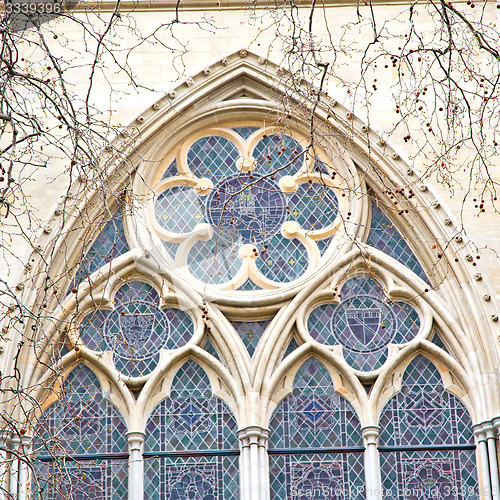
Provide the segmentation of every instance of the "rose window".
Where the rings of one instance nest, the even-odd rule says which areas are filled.
[[[295,280],[307,271],[316,268],[340,225],[338,189],[333,172],[317,155],[313,157],[305,148],[305,142],[285,134],[270,133],[268,129],[246,128],[232,129],[212,129],[200,138],[187,140],[179,146],[157,186],[154,204],[154,226],[175,266],[205,283],[228,286],[233,289],[275,288],[277,284]]]

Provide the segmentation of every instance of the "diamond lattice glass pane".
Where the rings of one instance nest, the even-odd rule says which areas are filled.
[[[175,233],[187,233],[194,230],[197,224],[206,222],[205,217],[205,210],[201,199],[196,193],[195,188],[187,186],[174,186],[162,192],[159,196],[155,205],[155,216],[160,226],[167,231]]]
[[[202,368],[193,361],[188,361],[177,373],[172,384],[170,395],[156,406],[148,420],[146,427],[146,433],[145,452],[159,451],[212,450],[237,449],[236,422],[232,413],[224,403],[213,395],[208,377]]]
[[[299,185],[296,192],[287,194],[287,204],[290,208],[290,212],[289,219],[294,220],[305,230],[316,230],[328,227],[333,224],[338,214],[338,199],[334,191],[325,185],[314,183],[312,184],[304,183]]]
[[[246,291],[257,290],[261,290],[261,287],[249,279],[248,279],[237,289],[239,290]]]
[[[284,353],[282,358],[283,360],[296,349],[300,346],[299,345],[296,340],[293,336],[287,347]]]
[[[161,180],[164,180],[177,175],[179,174],[177,166],[177,162],[175,157],[169,165],[163,174]]]
[[[224,177],[231,174],[237,174],[236,161],[239,156],[238,148],[229,140],[223,137],[217,136],[208,136],[197,140],[189,149],[187,157],[188,165],[192,172],[199,178],[209,178],[215,184]]]
[[[190,271],[196,278],[205,283],[220,284],[228,281],[235,277],[241,265],[241,260],[237,252],[237,246],[232,244],[227,244],[220,237],[214,236],[209,241],[200,240],[194,244],[189,253],[188,262]]]
[[[309,331],[312,337],[319,342],[330,345],[341,344],[343,348],[344,356],[347,362],[357,369],[365,371],[376,370],[387,360],[387,351],[386,346],[390,343],[404,344],[412,339],[417,335],[420,325],[420,320],[417,312],[407,304],[400,302],[396,303],[387,301],[384,291],[379,283],[369,276],[357,276],[346,281],[340,292],[341,302],[339,306],[328,304],[317,307],[310,315],[307,322]]]
[[[213,343],[210,338],[207,338],[207,339],[203,347],[203,349],[220,361],[220,358],[218,353]]]
[[[130,376],[140,376],[153,370],[159,360],[159,351],[164,348],[173,349],[180,347],[189,341],[194,331],[194,327],[191,317],[183,311],[175,309],[159,309],[159,295],[151,286],[143,282],[134,281],[126,284],[119,289],[115,296],[115,307],[113,311],[97,311],[91,314],[84,320],[81,331],[81,339],[89,348],[98,351],[113,351],[116,368]]]
[[[33,445],[33,450],[38,456],[52,457],[110,453],[127,452],[127,443],[125,435],[127,431],[126,424],[116,408],[103,398],[102,391],[97,378],[89,368],[81,363],[69,374],[64,384],[64,390],[59,396],[58,401],[47,409],[37,423]]]
[[[113,500],[126,499],[128,495],[128,465],[127,460],[91,460],[93,461],[49,462],[37,462],[33,463],[32,485],[32,498],[38,500]]]
[[[449,354],[449,351],[440,337],[436,332],[431,340],[435,345],[436,345]]]
[[[254,172],[259,176],[270,175],[277,179],[279,179],[285,175],[292,175],[299,171],[304,162],[303,149],[296,140],[286,135],[277,134],[273,134],[265,137],[258,142],[253,151],[253,156],[257,161],[256,167]]]
[[[361,436],[360,423],[353,408],[342,396],[335,392],[331,378],[326,368],[314,358],[310,358],[299,370],[295,378],[292,394],[282,400],[276,409],[270,421],[270,431],[269,449],[319,448],[327,448],[353,446],[361,446]]]
[[[438,370],[430,361],[419,354],[409,365],[404,374],[401,391],[389,400],[380,417],[380,425],[382,429],[380,436],[380,445],[409,446],[413,447],[429,445],[466,445],[474,443],[470,417],[464,405],[453,395],[445,390]]]
[[[331,242],[332,242],[333,238],[325,238],[327,239],[320,240],[316,240],[316,244],[320,252],[321,256],[323,256],[329,247]]]
[[[231,322],[233,326],[236,330],[242,340],[250,355],[252,357],[261,337],[267,327],[270,323],[270,321],[248,322]]]
[[[256,260],[257,269],[268,279],[279,282],[287,282],[292,281],[300,276],[307,270],[308,262],[308,255],[305,246],[297,239],[288,240],[280,235],[276,235],[267,242],[268,246],[265,253],[260,253]]]
[[[370,232],[367,240],[367,244],[380,250],[406,266],[424,281],[428,282],[428,278],[419,262],[408,244],[398,231],[396,227],[374,202],[372,205],[372,218]]]
[[[69,287],[70,290],[78,286],[81,281],[88,278],[95,271],[115,258],[129,250],[123,227],[121,212],[117,212],[110,221],[103,225],[102,230],[80,263],[76,273]]]
[[[253,127],[238,127],[232,129],[239,134],[243,139],[247,140],[252,134],[258,130],[257,128]]]
[[[365,486],[363,453],[336,453],[334,454],[310,454],[270,455],[271,500],[291,499],[303,500],[310,499],[355,500],[365,500]]]
[[[437,450],[439,451],[387,452],[381,453],[381,462],[382,484],[387,499],[402,500],[479,500],[478,481],[475,460],[475,452],[471,450]]]
[[[212,500],[237,500],[239,496],[238,456],[204,456],[202,457],[193,457],[171,458],[167,457],[146,459],[145,464],[144,478],[145,494],[145,500],[181,499]]]

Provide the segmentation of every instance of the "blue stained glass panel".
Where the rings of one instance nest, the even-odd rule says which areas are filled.
[[[270,323],[270,321],[246,322],[239,322],[233,321],[231,323],[236,330],[243,342],[248,351],[250,356],[254,356],[253,355],[263,333]]]
[[[127,452],[128,448],[125,435],[127,431],[126,424],[116,408],[103,397],[101,388],[97,378],[91,370],[81,363],[69,374],[64,383],[64,390],[60,393],[58,401],[48,408],[37,423],[33,445],[33,451],[40,457],[74,457],[79,456],[84,457],[89,454],[99,454]]]
[[[195,175],[200,178],[209,178],[215,184],[227,176],[233,174],[237,174],[236,161],[239,156],[239,152],[235,145],[229,140],[220,136],[208,136],[199,139],[193,143],[189,149],[187,156],[188,166]]]
[[[289,136],[282,134],[271,134],[261,139],[256,145],[253,151],[253,157],[258,161],[254,173],[261,176],[270,175],[271,181],[274,178],[278,180],[285,175],[292,175],[298,172],[304,163],[303,149],[297,141]]]
[[[209,196],[207,202],[209,221],[220,237],[227,243],[239,246],[245,243],[259,243],[278,233],[286,217],[286,197],[279,189],[275,182],[250,175],[240,174],[232,177],[228,177],[218,184],[216,188]]]
[[[261,287],[248,278],[238,289],[239,290],[244,291],[261,290]]]
[[[64,499],[79,500],[117,500],[121,499],[125,500],[128,496],[128,465],[127,460],[94,460],[90,461],[76,461],[55,463],[45,462],[37,462],[33,463],[32,490],[32,498],[39,500],[60,500]]]
[[[300,346],[299,345],[296,340],[293,336],[287,347],[283,355],[282,360],[283,360],[289,355],[296,349]]]
[[[232,129],[239,134],[244,140],[247,140],[252,134],[258,130],[258,128],[254,127],[238,127]]]
[[[81,332],[81,339],[89,348],[98,351],[113,351],[115,364],[118,370],[131,376],[140,376],[153,370],[159,360],[159,350],[164,349],[175,349],[187,343],[193,335],[194,327],[191,317],[183,311],[176,309],[159,309],[159,295],[151,286],[143,282],[133,281],[122,286],[115,295],[115,307],[113,311],[100,310],[89,315],[83,322]]]
[[[199,500],[235,500],[239,498],[239,479],[238,456],[220,456],[214,457],[206,456],[204,457],[174,458],[164,457],[146,459],[145,464],[145,500],[161,500],[165,499],[180,500],[188,499]]]
[[[388,500],[480,500],[474,450],[441,450],[437,451],[381,452],[381,462],[382,484],[385,494],[384,498]]]
[[[206,241],[204,240],[197,241],[190,250],[188,260],[188,266],[190,271],[196,278],[205,283],[216,284],[221,284],[230,280],[235,277],[241,265],[241,259],[238,254],[237,250],[237,246],[227,243],[222,239],[215,236]]]
[[[229,408],[219,399],[214,396],[211,389],[209,378],[201,367],[193,361],[188,361],[177,373],[173,381],[169,396],[157,405],[147,422],[145,448],[145,452],[168,451],[233,450],[238,449],[238,445],[236,433],[237,423]]]
[[[76,273],[69,287],[70,290],[78,286],[81,281],[88,278],[91,274],[101,267],[120,255],[130,250],[124,233],[122,217],[120,212],[117,212],[110,221],[105,224],[102,230],[80,263]]]
[[[287,194],[287,204],[290,208],[290,213],[289,220],[295,220],[303,230],[316,230],[325,228],[333,224],[338,214],[338,199],[334,191],[325,185],[314,183],[303,183],[298,186],[297,191]]]
[[[270,454],[271,498],[276,500],[287,498],[301,500],[309,498],[328,499],[351,499],[360,500],[364,498],[364,468],[360,422],[353,408],[345,399],[335,392],[331,378],[326,368],[314,358],[309,358],[296,373],[292,393],[281,401],[273,414],[269,425],[270,431],[269,449]],[[315,453],[304,454],[304,449],[315,448]],[[360,448],[359,452],[345,449],[348,447]],[[333,453],[331,448],[337,448],[338,452]],[[319,452],[321,448],[325,449],[324,453]]]
[[[398,231],[396,227],[375,203],[372,203],[372,218],[370,232],[366,243],[380,250],[406,266],[424,281],[428,283],[429,281],[427,276],[413,252],[405,240]]]
[[[362,446],[362,439],[359,419],[351,405],[341,396],[335,392],[331,378],[326,368],[316,358],[311,358],[302,365],[295,378],[292,393],[281,401],[270,420],[270,431],[269,449],[320,448],[325,448],[355,446]]]
[[[319,342],[330,345],[341,344],[343,348],[344,357],[349,364],[357,369],[365,371],[375,370],[384,364],[387,358],[387,347],[389,343],[403,344],[410,341],[417,335],[420,325],[420,320],[417,312],[407,304],[390,302],[386,300],[384,290],[378,282],[369,276],[357,276],[346,281],[340,292],[341,302],[339,306],[328,304],[323,305],[313,310],[307,321],[309,331],[312,337]]]
[[[155,206],[155,215],[158,222],[161,227],[166,230],[175,233],[187,233],[194,230],[197,224],[206,222],[204,208],[200,197],[198,197],[194,188],[187,186],[174,186],[162,192],[157,199]]]
[[[288,499],[299,500],[315,499],[320,500],[365,500],[365,492],[364,464],[362,453],[331,453],[323,454],[270,455],[271,499],[276,500]]]
[[[453,395],[444,389],[440,374],[435,366],[425,357],[419,355],[414,358],[405,371],[400,392],[391,398],[384,408],[380,418],[380,425],[382,429],[380,436],[380,445],[416,447],[430,445],[470,445],[474,444],[470,417],[464,405]]]
[[[331,242],[333,238],[330,238],[332,237],[321,240],[317,240],[315,241],[318,248],[320,252],[320,255],[323,256],[329,247]]]
[[[439,335],[436,332],[431,340],[431,341],[443,350],[449,354],[449,351]]]
[[[174,158],[169,165],[165,171],[161,179],[162,180],[164,180],[177,175],[179,174],[177,166],[177,162],[176,158]]]
[[[265,253],[260,253],[256,260],[257,267],[264,276],[272,281],[285,282],[293,281],[299,277],[307,270],[308,262],[308,255],[305,246],[297,239],[288,240],[280,235],[276,235],[267,241],[268,247]]]

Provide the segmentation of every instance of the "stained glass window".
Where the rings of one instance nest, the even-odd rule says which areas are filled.
[[[381,433],[380,438],[381,461],[383,486],[387,493],[386,498],[393,498],[398,500],[409,499],[475,500],[479,499],[477,477],[475,465],[475,449],[470,417],[464,405],[453,395],[444,389],[439,372],[431,362],[419,354],[410,364],[405,372],[400,392],[389,401],[384,409],[380,418]]]
[[[343,348],[343,355],[347,362],[354,368],[365,371],[375,370],[384,364],[387,358],[387,347],[389,343],[403,344],[414,338],[419,331],[420,323],[418,314],[410,305],[400,302],[391,302],[386,299],[383,288],[376,280],[369,276],[357,276],[346,281],[340,291],[340,305],[327,304],[320,306],[312,311],[307,322],[309,332],[313,338],[319,342],[330,345],[341,344]]]
[[[360,422],[352,406],[341,396],[335,392],[331,378],[326,368],[314,358],[310,358],[299,370],[295,378],[292,393],[279,404],[270,421],[270,438],[269,443],[271,486],[271,499],[294,498],[343,498],[351,500],[364,498],[364,486],[363,449]]]
[[[242,340],[251,357],[253,355],[261,337],[267,327],[270,323],[270,321],[246,322],[241,322],[233,321],[232,324],[236,330]]]
[[[282,231],[286,223],[297,222],[305,239],[310,232],[332,228],[340,210],[336,193],[324,179],[324,174],[310,167],[308,182],[302,180],[293,191],[283,191],[280,181],[283,177],[296,175],[306,167],[304,150],[297,140],[285,134],[258,135],[258,128],[241,127],[231,130],[240,134],[243,142],[251,136],[257,140],[252,152],[240,150],[229,138],[217,135],[202,137],[190,144],[186,159],[178,158],[169,165],[159,190],[154,209],[157,222],[163,231],[158,233],[165,242],[175,239],[177,245],[181,238],[201,234],[198,238],[194,238],[186,249],[188,269],[193,276],[206,283],[221,285],[235,278],[242,267],[247,265],[238,252],[246,244],[254,246],[258,271],[268,280],[281,283],[296,280],[308,270],[310,262],[308,251],[301,238],[286,235]],[[310,241],[323,253],[332,239],[332,234],[327,233]],[[174,167],[193,173],[194,180],[184,181],[177,179],[173,183]],[[254,289],[253,285],[242,288],[247,291]],[[207,233],[207,228],[202,223],[211,227],[211,232]]]
[[[178,372],[173,380],[170,395],[155,408],[148,420],[146,427],[145,456],[147,460],[145,468],[145,483],[146,499],[172,498],[198,498],[206,500],[227,500],[237,498],[238,488],[238,442],[236,434],[236,420],[227,406],[213,395],[208,377],[201,367],[193,361],[188,361]]]
[[[128,244],[124,232],[121,212],[117,212],[110,221],[105,224],[102,230],[80,263],[73,279],[70,285],[69,290],[78,286],[81,281],[88,278],[95,271],[105,264],[129,250]]]
[[[127,477],[128,471],[127,456],[126,424],[118,411],[103,397],[99,382],[91,370],[81,363],[68,375],[58,401],[43,414],[37,425],[33,446],[33,450],[37,458],[35,465],[32,486],[34,497],[42,499],[79,498],[118,499],[127,497]]]
[[[367,244],[376,248],[387,254],[407,267],[423,280],[428,283],[428,278],[418,260],[408,244],[398,231],[396,227],[383,212],[376,203],[372,203],[372,219]]]
[[[155,289],[143,282],[133,281],[122,286],[117,292],[114,299],[115,305],[113,311],[101,310],[92,313],[84,320],[81,330],[81,339],[89,348],[98,351],[113,351],[115,365],[117,369],[130,376],[139,376],[150,372],[157,365],[160,349],[174,349],[180,347],[189,341],[193,333],[193,323],[191,317],[183,311],[176,309],[159,309],[159,296]]]

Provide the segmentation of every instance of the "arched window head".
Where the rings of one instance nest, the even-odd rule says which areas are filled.
[[[319,490],[327,498],[342,498],[359,499],[363,498],[364,484],[363,450],[360,423],[356,413],[348,401],[335,392],[330,375],[322,363],[312,357],[302,365],[297,373],[294,381],[292,393],[281,401],[275,411],[269,424],[270,432],[269,446],[271,479],[271,499],[294,498],[313,498]]]
[[[219,399],[213,395],[209,379],[203,369],[193,361],[188,361],[179,370],[173,380],[169,396],[157,405],[151,414],[146,425],[145,455],[148,459],[145,465],[145,493],[150,499],[174,498],[233,499],[239,489],[238,456],[238,445],[236,431],[236,420],[227,406]]]
[[[123,499],[127,498],[128,467],[127,462],[128,447],[126,437],[127,428],[125,422],[117,409],[103,397],[98,379],[87,366],[81,364],[72,370],[66,379],[58,399],[40,418],[36,427],[33,449],[37,456],[32,482],[33,497],[38,499],[57,498],[110,498]],[[113,454],[114,458],[105,457]]]
[[[400,392],[391,398],[384,408],[380,418],[380,443],[382,477],[383,487],[395,497],[399,498],[398,491],[405,491],[407,499],[437,498],[445,500],[451,500],[456,498],[479,499],[478,484],[475,461],[475,447],[470,417],[464,405],[453,395],[444,389],[441,377],[435,366],[425,357],[418,355],[409,365],[404,374]]]

